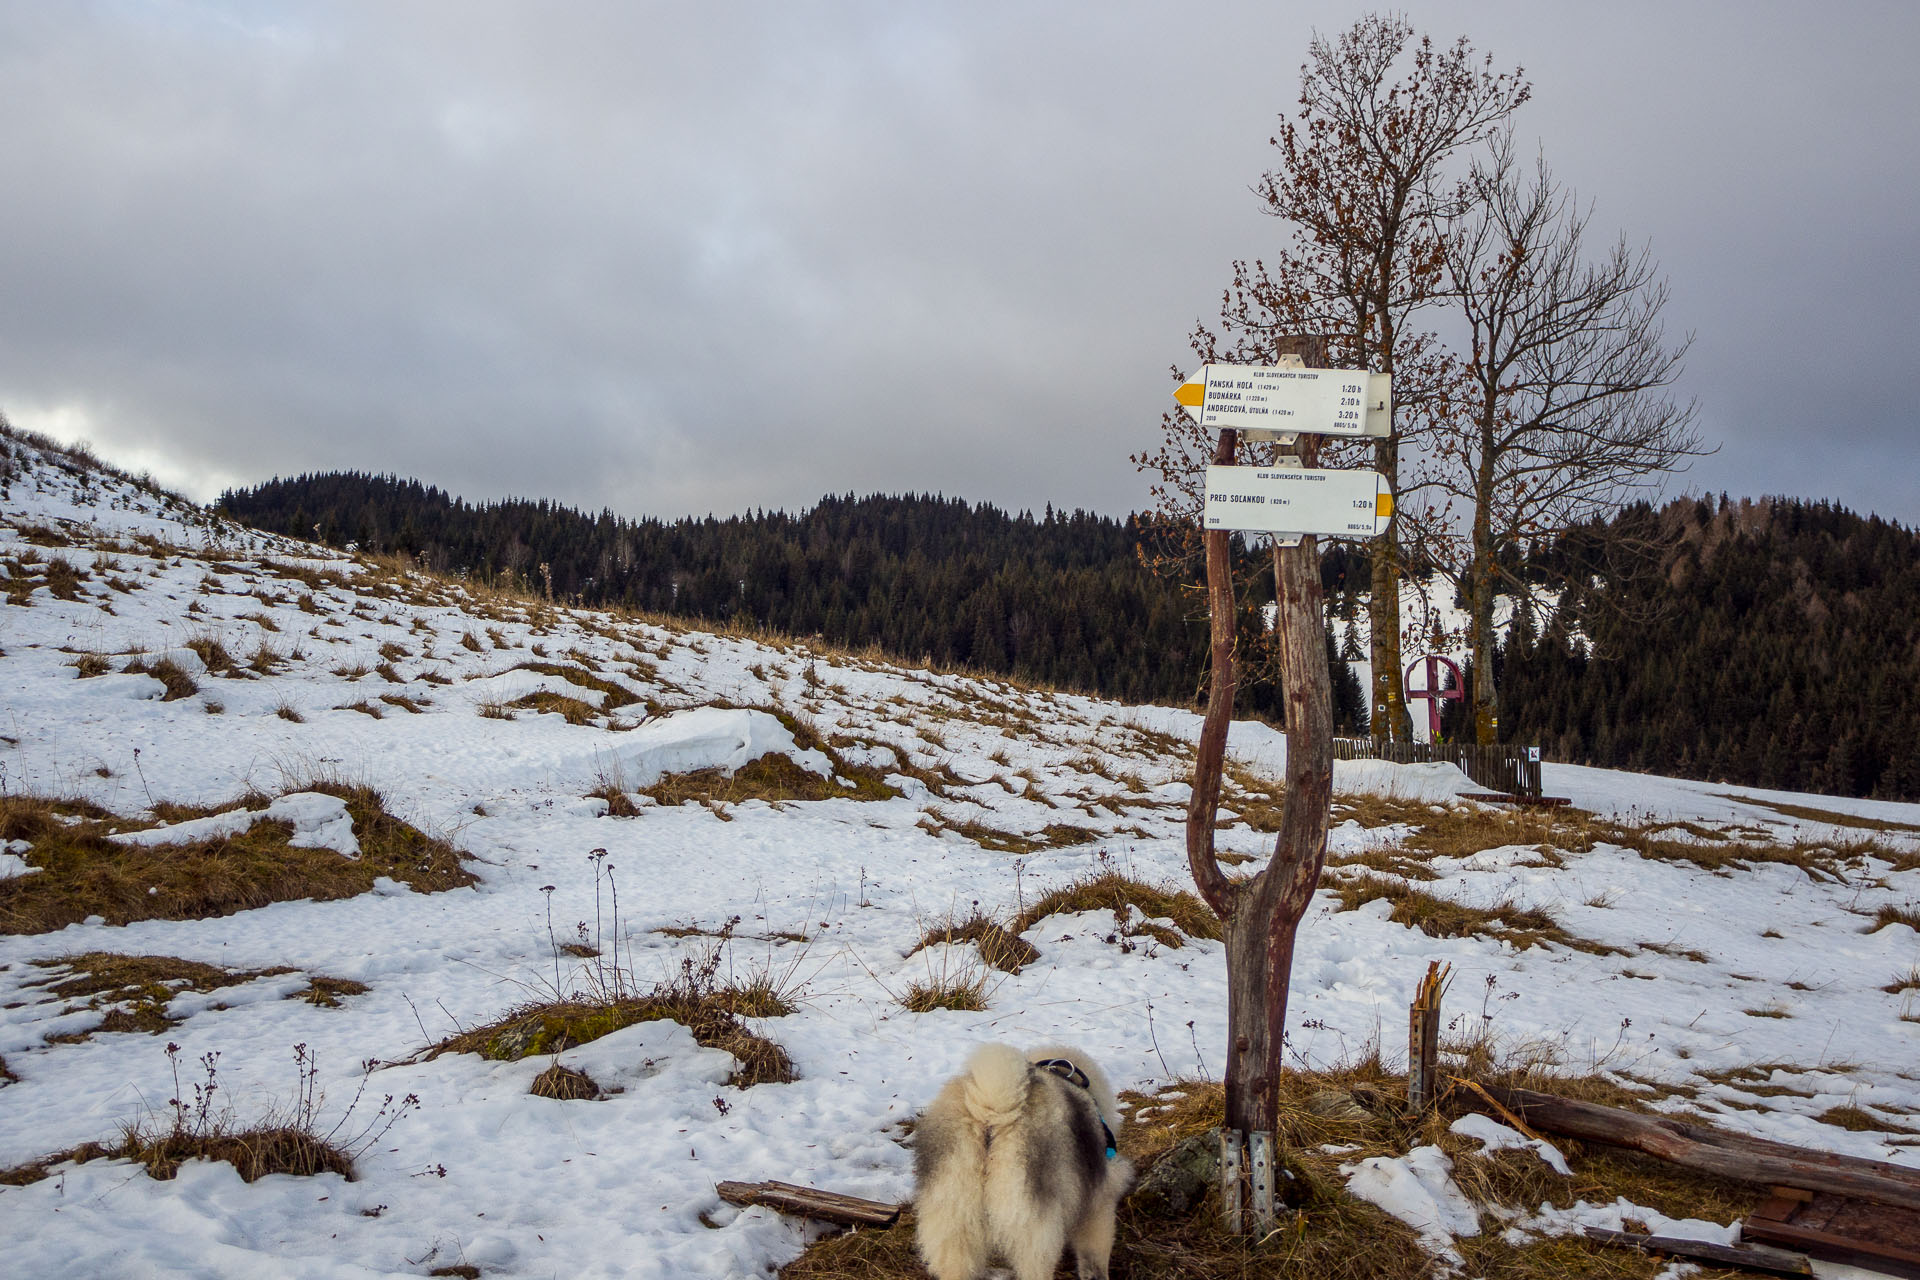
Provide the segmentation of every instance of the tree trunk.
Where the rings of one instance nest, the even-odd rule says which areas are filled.
[[[1203,898],[1223,921],[1232,921],[1235,893],[1214,856],[1214,823],[1221,783],[1225,748],[1236,690],[1234,663],[1235,603],[1231,578],[1230,531],[1216,530],[1203,532],[1211,635],[1209,696],[1197,747],[1185,839],[1190,869]],[[1229,429],[1221,431],[1214,458],[1216,465],[1232,465],[1238,433]],[[1229,976],[1236,972],[1229,950]]]
[[[1493,619],[1494,591],[1496,580],[1490,524],[1486,505],[1483,501],[1476,512],[1473,530],[1473,557],[1469,575],[1469,606],[1473,671],[1471,693],[1475,741],[1482,746],[1498,743],[1497,689],[1494,668],[1494,630]]]
[[[1274,1028],[1283,1027],[1286,1002],[1285,982],[1290,980],[1290,961],[1284,970],[1276,1015],[1272,987],[1272,939],[1258,894],[1238,892],[1224,926],[1228,975],[1228,1047],[1225,1078],[1225,1127],[1243,1134],[1274,1130],[1277,1113],[1277,1079],[1280,1048]]]
[[[1391,519],[1387,531],[1369,541],[1371,572],[1369,612],[1370,629],[1371,693],[1370,715],[1371,735],[1376,740],[1409,741],[1412,737],[1412,722],[1405,701],[1402,681],[1401,616],[1399,597],[1400,561],[1397,537],[1398,515]],[[1390,436],[1376,443],[1376,468],[1385,479],[1391,492],[1398,494],[1396,437]],[[1393,365],[1389,342],[1382,365],[1391,376]]]

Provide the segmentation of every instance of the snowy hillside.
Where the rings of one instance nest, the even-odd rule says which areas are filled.
[[[317,1128],[353,1140],[355,1176],[241,1178],[231,1163],[196,1160],[158,1181],[124,1158],[54,1161],[0,1191],[9,1275],[414,1276],[458,1266],[489,1276],[761,1275],[797,1256],[806,1237],[790,1219],[722,1204],[715,1181],[781,1179],[889,1201],[908,1196],[911,1158],[901,1127],[982,1039],[1083,1044],[1126,1089],[1220,1070],[1225,1016],[1223,949],[1196,924],[1144,908],[1040,913],[1053,890],[1105,876],[1171,892],[1188,886],[1182,832],[1195,714],[1123,705],[501,595],[227,526],[195,509],[10,438],[11,474],[0,509],[0,781],[11,822],[40,824],[0,852],[0,1167],[26,1166],[193,1108],[204,1055],[217,1053],[214,1107],[242,1122],[302,1107],[302,1062],[317,1062]],[[1767,1137],[1920,1166],[1920,807],[1789,795],[1547,765],[1546,787],[1591,815],[1534,824],[1452,798],[1473,786],[1448,766],[1340,765],[1328,880],[1302,929],[1289,1029],[1302,1065],[1402,1054],[1406,1000],[1431,959],[1454,965],[1457,1028]],[[538,1001],[702,983],[779,995],[737,1023],[785,1053],[791,1081],[736,1084],[737,1059],[669,1019],[639,1021],[557,1055],[609,1095],[589,1103],[530,1094],[556,1056],[428,1050]],[[154,860],[293,847],[325,894],[194,919],[191,894],[169,881],[100,901],[48,891],[68,831]],[[1264,858],[1285,745],[1269,727],[1237,725],[1223,850]],[[1037,955],[1015,973],[987,966],[973,941],[919,943],[977,915],[1017,925]],[[198,962],[148,989],[71,985],[96,952]],[[1437,937],[1394,919],[1410,892],[1476,909],[1465,937]],[[913,990],[975,992],[985,1009],[909,1011]]]

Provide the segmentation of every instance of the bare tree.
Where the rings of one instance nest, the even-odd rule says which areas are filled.
[[[1417,327],[1417,312],[1446,299],[1443,226],[1466,192],[1444,172],[1451,157],[1491,137],[1531,92],[1518,70],[1497,75],[1464,37],[1442,50],[1399,17],[1368,15],[1333,39],[1315,34],[1302,72],[1299,111],[1271,141],[1283,158],[1254,188],[1269,213],[1292,224],[1289,243],[1271,258],[1233,262],[1233,280],[1223,292],[1218,329],[1199,325],[1189,339],[1198,361],[1272,365],[1293,334],[1325,334],[1330,365],[1390,373],[1394,379],[1393,435],[1376,443],[1325,441],[1323,465],[1375,465],[1396,492],[1396,516],[1388,532],[1370,542],[1371,719],[1376,735],[1406,738],[1411,731],[1400,681],[1400,574],[1410,555],[1445,527],[1417,499],[1426,477],[1402,469],[1401,453],[1442,405],[1451,359],[1431,333]],[[1160,539],[1143,556],[1158,570],[1193,580],[1200,575],[1199,480],[1215,449],[1212,434],[1178,411],[1163,415],[1161,446],[1134,456],[1135,465],[1158,476],[1151,488]],[[1276,675],[1277,647],[1262,634],[1240,638],[1243,675],[1260,678]],[[1274,447],[1247,444],[1248,462],[1269,461]]]
[[[1238,264],[1223,321],[1252,353],[1270,333],[1326,332],[1333,338],[1332,360],[1338,365],[1395,375],[1395,433],[1376,443],[1374,465],[1404,499],[1399,454],[1410,424],[1422,420],[1445,368],[1432,336],[1414,327],[1415,313],[1442,299],[1446,257],[1443,230],[1464,192],[1445,173],[1451,157],[1490,138],[1531,93],[1520,72],[1494,73],[1491,56],[1479,56],[1465,37],[1440,50],[1398,16],[1370,14],[1332,40],[1315,34],[1302,75],[1299,111],[1271,142],[1282,152],[1281,164],[1255,187],[1268,212],[1293,224],[1293,244],[1268,268]],[[1375,736],[1407,738],[1412,730],[1401,687],[1399,579],[1404,562],[1402,521],[1371,542],[1371,705]]]
[[[1450,221],[1445,242],[1453,298],[1470,334],[1470,347],[1432,445],[1437,456],[1436,483],[1470,514],[1469,555],[1460,577],[1469,604],[1475,734],[1481,744],[1499,740],[1493,658],[1495,595],[1503,584],[1525,590],[1514,570],[1518,548],[1612,513],[1637,492],[1658,485],[1667,473],[1706,452],[1694,425],[1694,408],[1667,395],[1691,339],[1667,345],[1659,317],[1669,293],[1648,250],[1619,240],[1597,257],[1589,257],[1584,244],[1591,217],[1555,179],[1543,159],[1524,167],[1508,135],[1500,137],[1468,183],[1471,198]]]

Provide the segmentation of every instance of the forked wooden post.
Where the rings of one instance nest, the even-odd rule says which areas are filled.
[[[1232,533],[1224,527],[1204,531],[1211,640],[1211,675],[1206,712],[1196,747],[1186,834],[1189,866],[1201,895],[1224,923],[1228,980],[1228,1031],[1222,1171],[1223,1213],[1230,1231],[1243,1230],[1241,1140],[1248,1135],[1264,1136],[1268,1192],[1265,1227],[1272,1221],[1271,1190],[1283,1038],[1296,933],[1309,905],[1324,862],[1332,780],[1332,724],[1318,537],[1309,533],[1272,552],[1276,595],[1273,629],[1279,652],[1287,725],[1287,752],[1282,816],[1269,866],[1248,880],[1230,879],[1215,855],[1214,832],[1236,685],[1234,654],[1236,597],[1232,579]],[[1274,339],[1277,367],[1324,368],[1327,353],[1323,337],[1295,336]],[[1301,469],[1315,469],[1320,437],[1310,430],[1299,434],[1293,447]],[[1221,429],[1213,460],[1219,466],[1234,465],[1238,431]]]

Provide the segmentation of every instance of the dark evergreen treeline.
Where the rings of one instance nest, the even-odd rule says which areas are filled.
[[[378,552],[408,552],[434,569],[547,589],[558,599],[762,626],[855,649],[871,644],[906,660],[957,664],[1124,699],[1193,703],[1203,687],[1206,638],[1203,603],[1143,568],[1137,547],[1151,534],[1141,520],[1048,511],[1039,517],[938,496],[829,497],[809,511],[668,522],[587,515],[544,500],[472,505],[417,482],[348,473],[304,476],[223,495],[224,511],[257,527]],[[1541,745],[1550,759],[1792,789],[1920,800],[1920,536],[1898,525],[1829,506],[1785,500],[1727,501],[1632,508],[1608,525],[1578,531],[1541,554],[1537,567],[1578,583],[1551,620],[1522,613],[1499,656],[1503,737]],[[1354,607],[1340,587],[1367,581],[1364,557],[1340,543],[1322,561],[1335,612]],[[1334,663],[1337,724],[1365,730],[1364,695],[1344,664]],[[1274,683],[1248,679],[1239,711],[1280,719]],[[1248,557],[1239,578],[1253,585],[1241,634],[1257,636],[1262,576]],[[1618,547],[1660,548],[1646,574],[1618,574]]]
[[[1920,800],[1920,538],[1912,529],[1826,504],[1779,499],[1733,502],[1680,500],[1657,512],[1643,505],[1627,511],[1606,530],[1586,530],[1552,552],[1579,582],[1583,548],[1607,538],[1666,544],[1654,572],[1611,582],[1608,599],[1576,594],[1564,616],[1543,625],[1525,614],[1517,617],[1502,661],[1501,721],[1511,741],[1540,743],[1548,758],[1646,770],[1678,776],[1843,795]],[[1574,619],[1592,645],[1575,640]]]
[[[406,552],[438,570],[520,582],[559,599],[712,620],[747,622],[856,649],[871,644],[909,661],[927,659],[1135,701],[1193,702],[1205,660],[1204,603],[1144,569],[1135,550],[1145,530],[1137,519],[1117,520],[1084,512],[1016,515],[946,497],[828,497],[806,513],[761,512],[723,519],[627,520],[603,510],[596,518],[550,502],[513,500],[476,506],[409,479],[338,473],[300,476],[222,495],[222,510],[256,527],[375,552]],[[1242,711],[1277,718],[1281,713],[1277,688],[1251,680],[1242,691]],[[1356,683],[1348,692],[1349,717],[1365,714]]]

